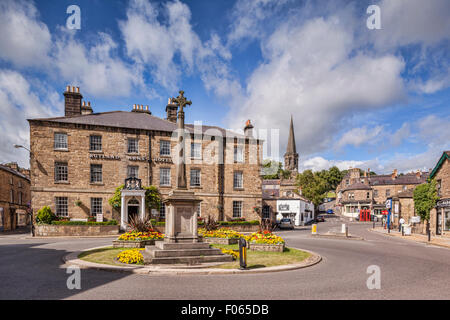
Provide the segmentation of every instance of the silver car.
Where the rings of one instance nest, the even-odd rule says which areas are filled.
[[[293,219],[287,218],[282,218],[279,223],[279,228],[282,229],[294,229],[294,224],[292,220]]]

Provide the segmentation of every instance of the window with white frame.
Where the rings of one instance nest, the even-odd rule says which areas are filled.
[[[68,167],[67,163],[63,162],[55,162],[55,182],[67,182],[68,180]]]
[[[128,145],[127,152],[130,153],[138,153],[138,139],[136,138],[128,138]]]
[[[67,136],[67,134],[65,133],[55,133],[54,136],[54,149],[61,149],[65,150],[68,149]]]
[[[190,185],[193,187],[199,187],[201,182],[201,173],[199,169],[191,169],[190,172]]]
[[[160,156],[170,156],[171,154],[171,148],[170,141],[165,140],[161,140],[160,143]]]
[[[243,188],[243,172],[239,171],[235,171],[234,173],[233,186],[235,189],[239,189]]]
[[[92,216],[96,216],[98,214],[102,214],[102,198],[91,198],[91,214]]]
[[[160,186],[170,186],[171,184],[171,169],[169,168],[160,168]]]
[[[90,182],[93,183],[98,183],[102,182],[102,165],[100,164],[91,164],[90,169]]]
[[[242,217],[242,201],[233,201],[233,218],[238,218]]]
[[[66,197],[56,197],[55,199],[56,215],[59,216],[67,217],[68,215],[68,198]]]
[[[90,138],[90,151],[102,151],[102,136],[96,135],[91,135]]]
[[[128,166],[127,169],[127,175],[128,179],[129,177],[138,178],[138,173],[139,167],[137,166]]]
[[[166,205],[163,203],[161,203],[159,213],[159,217],[164,219],[166,214]]]
[[[235,146],[234,149],[234,162],[239,163],[243,163],[244,161],[244,156],[243,147],[241,146]]]
[[[201,159],[201,143],[191,143],[191,158],[197,159]]]

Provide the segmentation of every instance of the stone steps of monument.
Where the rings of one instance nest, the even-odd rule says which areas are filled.
[[[160,250],[156,249],[152,250],[152,249],[146,251],[152,254],[152,256],[156,258],[159,257],[173,257],[196,256],[203,256],[218,255],[222,254],[220,249],[209,248],[207,249],[190,249],[168,250]]]
[[[206,249],[210,248],[210,244],[201,242],[189,243],[169,243],[161,241],[159,241],[155,243],[155,247],[162,250],[174,250],[195,249]]]
[[[171,257],[162,257],[154,258],[148,255],[144,255],[144,264],[191,264],[189,265],[196,264],[214,262],[230,262],[234,260],[231,255],[222,254],[220,255],[196,256]]]

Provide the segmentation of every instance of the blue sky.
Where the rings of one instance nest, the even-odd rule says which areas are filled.
[[[267,156],[276,159],[284,154],[290,115],[294,117],[297,147],[300,157],[300,171],[307,169],[319,170],[335,165],[343,169],[353,166],[368,168],[378,173],[389,172],[395,168],[402,172],[433,167],[444,150],[450,149],[450,115],[448,102],[450,97],[450,4],[447,0],[347,1],[242,0],[232,1],[183,1],[113,0],[77,1],[73,0],[13,1],[5,0],[0,3],[0,84],[1,113],[0,162],[17,161],[28,168],[27,152],[11,147],[15,143],[27,145],[29,141],[27,118],[63,115],[63,92],[66,85],[79,86],[86,101],[91,101],[94,111],[129,110],[133,104],[149,105],[153,115],[163,117],[167,98],[176,95],[181,88],[193,102],[186,115],[188,123],[199,119],[205,124],[241,130],[249,118],[258,130],[279,130],[279,140],[270,141]],[[67,7],[74,4],[81,8],[81,30],[66,29]],[[380,8],[381,30],[368,30],[366,8],[373,3]]]

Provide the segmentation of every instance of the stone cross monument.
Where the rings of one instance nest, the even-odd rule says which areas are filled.
[[[177,162],[177,184],[176,188],[172,190],[164,201],[167,206],[166,213],[165,234],[164,241],[157,241],[154,246],[147,246],[143,254],[145,264],[171,264],[176,263],[191,264],[195,264],[207,262],[223,262],[232,261],[233,258],[229,255],[223,254],[220,249],[211,248],[209,244],[199,241],[197,230],[197,214],[199,205],[201,200],[196,197],[194,192],[187,190],[185,159],[185,138],[184,113],[183,108],[192,102],[186,99],[183,91],[179,91],[179,96],[170,100],[179,108],[177,121],[179,150]]]
[[[184,91],[179,91],[179,96],[171,99],[172,103],[179,107],[177,122],[178,136],[178,144],[179,150],[177,162],[177,187],[169,193],[168,197],[165,201],[168,207],[166,216],[165,239],[166,242],[198,242],[197,227],[197,214],[198,206],[201,200],[195,197],[194,192],[187,190],[185,158],[185,136],[184,113],[184,107],[193,103],[184,97]]]

